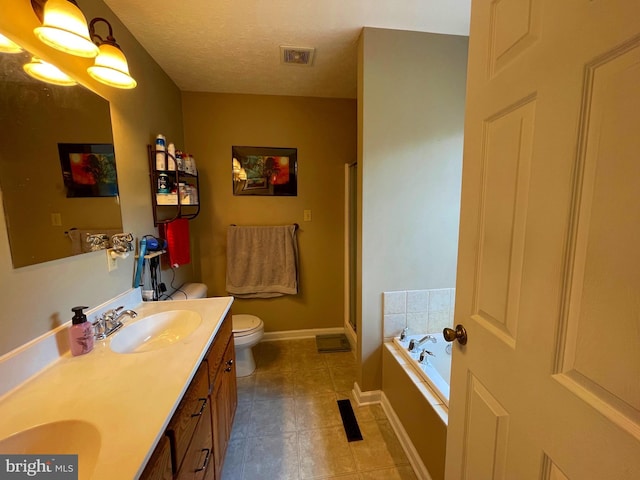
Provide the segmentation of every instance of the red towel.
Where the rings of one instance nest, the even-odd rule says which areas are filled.
[[[169,259],[169,264],[174,267],[190,263],[190,247],[189,224],[188,219],[176,219],[171,222],[161,225],[161,235],[167,240],[167,248]]]

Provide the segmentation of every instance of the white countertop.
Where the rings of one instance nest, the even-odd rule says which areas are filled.
[[[144,353],[119,354],[110,351],[109,344],[114,335],[103,341],[97,341],[92,352],[75,358],[68,351],[52,364],[14,389],[0,400],[0,439],[40,424],[69,419],[82,420],[92,424],[99,430],[101,443],[96,465],[90,477],[80,468],[80,479],[86,478],[112,480],[117,479],[134,479],[141,473],[212,341],[233,301],[232,296],[201,299],[142,303],[132,308],[139,314],[135,319],[125,318],[125,327],[155,313],[172,310],[194,310],[202,316],[202,323],[186,338],[174,344]]]

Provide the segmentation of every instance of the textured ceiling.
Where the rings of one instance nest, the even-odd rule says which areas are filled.
[[[470,0],[172,0],[104,0],[107,4],[182,91],[217,92],[349,98],[356,98],[357,40],[363,26],[416,31],[468,35]],[[313,66],[284,65],[280,62],[280,45],[316,48]],[[130,65],[131,71],[135,77],[135,65]]]

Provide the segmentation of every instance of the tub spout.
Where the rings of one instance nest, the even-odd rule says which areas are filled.
[[[414,339],[411,340],[408,347],[408,351],[412,351],[427,341],[429,341],[436,344],[437,340],[433,335],[426,335],[419,340],[417,341]]]

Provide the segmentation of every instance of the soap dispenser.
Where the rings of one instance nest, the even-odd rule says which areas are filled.
[[[84,309],[89,308],[84,306],[78,306],[71,309],[74,313],[72,320],[72,325],[69,329],[69,333],[70,347],[72,355],[76,356],[88,353],[94,348],[94,332],[93,325],[87,321],[87,317],[83,312]]]

